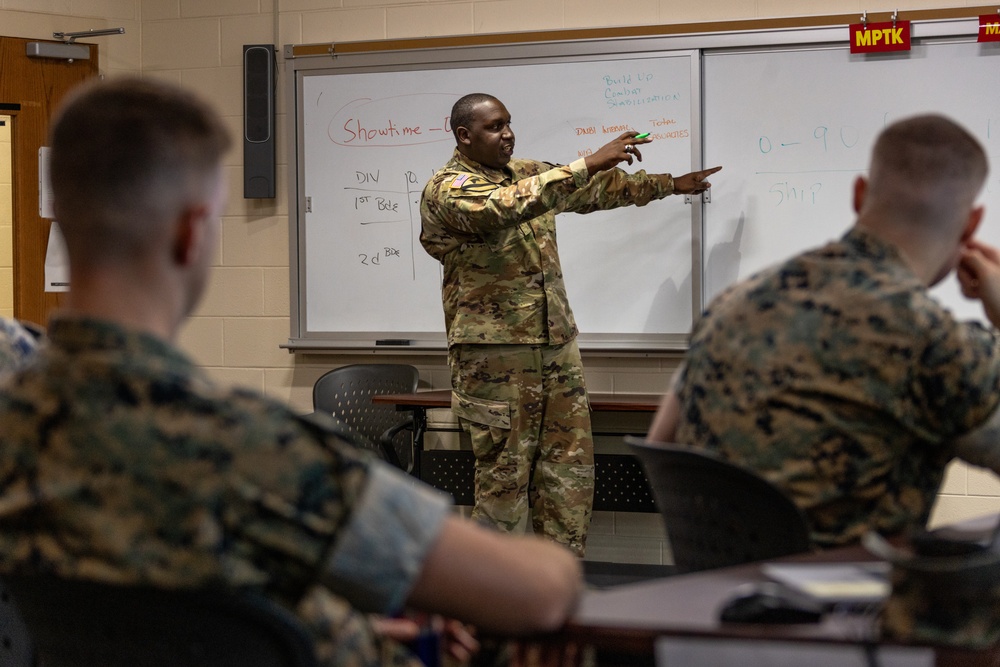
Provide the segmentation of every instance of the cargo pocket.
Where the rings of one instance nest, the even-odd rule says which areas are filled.
[[[506,445],[511,429],[511,410],[508,402],[478,398],[458,392],[453,392],[451,409],[454,415],[461,420],[461,424],[469,431],[473,451],[477,459],[495,459]]]

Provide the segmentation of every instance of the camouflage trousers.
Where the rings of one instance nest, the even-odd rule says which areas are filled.
[[[487,522],[507,532],[514,531],[529,510],[533,531],[565,545],[583,557],[592,511],[594,487],[594,458],[589,403],[585,387],[581,358],[575,341],[562,345],[454,345],[449,352],[453,391],[452,408],[464,430],[469,433],[476,460],[474,519]]]

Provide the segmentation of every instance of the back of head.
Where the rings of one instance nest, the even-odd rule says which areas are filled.
[[[66,238],[71,265],[120,261],[144,255],[169,232],[169,225],[186,207],[205,202],[218,185],[220,160],[230,144],[228,133],[217,114],[194,94],[162,81],[123,78],[84,84],[70,93],[53,122],[50,138],[50,168],[55,212]]]
[[[969,132],[951,120],[939,115],[921,115],[893,123],[880,134],[874,147],[869,176],[869,185],[861,211],[863,217],[881,224],[905,226],[910,232],[952,235],[961,230],[985,180],[988,168],[986,155],[981,145]]]

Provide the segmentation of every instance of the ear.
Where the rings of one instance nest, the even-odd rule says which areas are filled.
[[[202,250],[205,241],[206,233],[205,225],[207,210],[206,206],[200,205],[192,207],[185,208],[177,220],[175,227],[172,256],[176,264],[183,266],[189,266],[195,262]]]
[[[981,205],[974,208],[970,211],[969,217],[961,237],[961,241],[964,243],[968,241],[973,237],[979,226],[983,218],[984,212],[984,206]]]
[[[470,130],[463,126],[459,126],[455,131],[455,136],[458,143],[462,145],[469,145],[471,142],[470,134]]]
[[[853,208],[855,213],[860,213],[866,195],[868,184],[867,180],[863,176],[858,176],[855,181],[853,191]]]

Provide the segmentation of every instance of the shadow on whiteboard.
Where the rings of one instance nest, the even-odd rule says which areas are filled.
[[[746,220],[746,212],[742,211],[739,216],[737,225],[731,240],[717,243],[712,246],[706,265],[707,293],[712,296],[716,295],[727,286],[734,284],[739,281],[742,255],[741,248]]]

